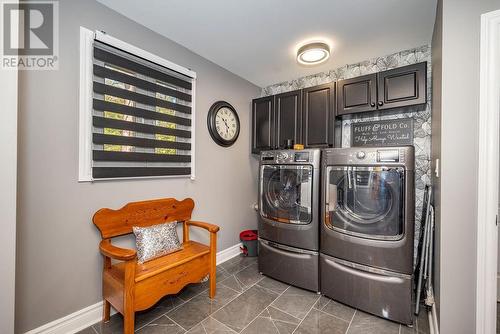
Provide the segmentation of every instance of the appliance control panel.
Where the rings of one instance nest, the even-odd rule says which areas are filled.
[[[310,156],[309,152],[295,152],[294,155],[294,162],[309,162],[309,156]]]
[[[376,163],[405,163],[405,150],[401,150],[396,148],[389,148],[385,149],[379,148],[361,148],[358,150],[352,150],[348,156],[348,163],[354,163],[356,162],[365,164]]]
[[[395,149],[393,150],[378,150],[377,153],[377,162],[399,162],[399,150]]]
[[[344,166],[354,165],[359,166],[388,166],[403,165],[409,170],[414,170],[414,148],[411,146],[406,146],[388,147],[359,147],[337,148],[327,149],[323,151],[323,166],[333,165]]]
[[[261,152],[260,159],[262,163],[269,164],[308,164],[319,165],[320,155],[320,150],[316,149],[311,149],[307,150],[287,150],[267,151]]]

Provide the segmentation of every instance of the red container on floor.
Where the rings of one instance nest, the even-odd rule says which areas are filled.
[[[254,257],[258,255],[258,231],[256,230],[245,230],[240,233],[240,240],[242,243],[242,247],[240,247],[241,251],[242,251],[243,255],[248,256]]]

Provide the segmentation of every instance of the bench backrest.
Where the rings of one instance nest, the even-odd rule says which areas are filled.
[[[135,226],[145,227],[157,224],[174,221],[186,221],[191,219],[192,211],[194,207],[194,201],[190,198],[179,201],[174,198],[160,199],[136,202],[132,202],[117,210],[106,208],[101,209],[96,212],[93,217],[93,223],[97,226],[101,233],[103,239],[111,238],[132,233],[132,227]]]

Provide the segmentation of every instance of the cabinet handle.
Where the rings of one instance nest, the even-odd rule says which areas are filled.
[[[371,107],[375,107],[376,105],[373,101],[370,105]]]
[[[378,106],[383,106],[384,102],[383,104],[383,101],[379,101],[378,104]]]

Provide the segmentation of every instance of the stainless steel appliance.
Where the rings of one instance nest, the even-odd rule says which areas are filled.
[[[266,275],[299,287],[319,292],[319,208],[320,160],[321,152],[318,148],[306,150],[291,150],[265,151],[261,153],[259,172],[259,199],[258,203],[259,215],[258,227],[259,231],[259,271]]]
[[[379,316],[407,324],[412,324],[414,213],[414,149],[411,145],[402,147],[360,148],[346,148],[328,149],[323,152],[322,166],[323,170],[322,211],[320,262],[321,292],[333,299]]]

